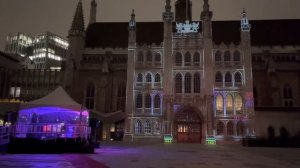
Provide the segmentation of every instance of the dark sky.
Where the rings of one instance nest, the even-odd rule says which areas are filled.
[[[38,34],[45,31],[50,31],[65,38],[71,23],[78,0],[0,0],[0,50],[4,50],[5,38],[7,34],[15,32],[21,32],[32,35]],[[243,7],[245,7],[247,11],[249,19],[255,20],[260,19],[300,19],[300,0],[210,0],[211,9],[214,13],[213,20],[236,20],[240,19],[240,14]],[[97,22],[122,21],[128,21],[130,17],[131,9],[135,9],[137,21],[161,21],[161,14],[164,9],[165,0],[97,0],[98,5]],[[193,20],[199,20],[201,9],[202,11],[203,0],[192,0],[193,4]],[[87,25],[89,14],[90,0],[82,0],[84,6],[85,22]],[[171,0],[173,4],[176,0]]]

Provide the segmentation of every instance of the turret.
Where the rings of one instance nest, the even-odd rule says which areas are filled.
[[[130,46],[134,46],[136,42],[136,24],[134,10],[132,10],[131,18],[129,22],[128,31],[129,31],[128,44]]]
[[[203,29],[203,34],[204,38],[211,38],[212,36],[212,25],[211,21],[213,14],[210,10],[209,7],[208,0],[204,0],[203,10],[201,14],[201,17]]]
[[[92,24],[96,22],[97,7],[97,4],[95,0],[92,0],[91,2],[90,15],[89,24]]]

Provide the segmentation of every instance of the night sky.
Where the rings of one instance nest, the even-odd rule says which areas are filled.
[[[15,32],[22,32],[31,35],[35,35],[45,31],[50,31],[63,37],[66,38],[68,30],[70,26],[78,0],[0,0],[0,50],[3,51],[4,49],[5,38],[7,34]],[[245,7],[250,20],[265,19],[300,19],[300,0],[210,0],[211,9],[214,13],[213,20],[236,20],[240,19],[240,14],[243,7]],[[128,21],[130,17],[131,9],[135,9],[136,17],[137,21],[161,21],[161,14],[164,9],[165,0],[97,0],[98,5],[97,22],[105,22]],[[192,0],[193,4],[193,20],[199,20],[201,11],[202,11],[203,0]],[[84,7],[85,24],[87,25],[89,16],[90,0],[82,0]],[[171,0],[173,4],[176,0]],[[174,12],[174,7],[171,8]]]

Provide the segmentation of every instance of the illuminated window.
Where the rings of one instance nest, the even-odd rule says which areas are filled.
[[[233,134],[233,123],[231,121],[227,123],[227,134],[228,136],[232,136]]]
[[[179,72],[177,75],[176,73],[175,80],[175,92],[178,93],[182,93],[182,76]]]
[[[190,52],[187,52],[184,57],[184,65],[187,66],[191,66],[191,56]]]
[[[236,85],[240,85],[242,82],[242,78],[240,73],[238,72],[236,72],[234,76],[235,82]]]
[[[143,75],[139,73],[137,77],[137,82],[143,82]]]
[[[154,99],[154,108],[160,108],[160,96],[157,94]]]
[[[222,83],[223,82],[223,78],[221,72],[217,72],[216,74],[215,81],[217,83]]]
[[[229,93],[226,97],[226,109],[227,115],[233,115],[233,99],[231,95]]]
[[[122,110],[123,112],[125,111],[126,95],[126,87],[124,83],[121,83],[118,88],[117,101],[117,110]]]
[[[240,62],[240,52],[239,51],[235,51],[234,54],[234,59],[233,57],[234,62]]]
[[[145,98],[145,108],[151,108],[151,103],[152,105],[151,100],[151,95],[149,94],[147,94]]]
[[[143,62],[144,60],[143,52],[141,51],[138,52],[138,57],[137,61],[139,62]]]
[[[161,57],[160,53],[156,53],[155,56],[155,62],[161,62]]]
[[[243,136],[245,131],[245,127],[243,123],[244,122],[239,121],[237,124],[237,136]]]
[[[94,105],[95,93],[95,88],[94,84],[90,83],[89,83],[86,88],[86,96],[85,105],[87,109],[94,109]]]
[[[146,56],[146,61],[148,62],[152,62],[152,55],[151,51],[147,51]]]
[[[141,134],[142,132],[142,122],[140,120],[136,120],[135,127],[135,133],[137,134]]]
[[[142,108],[143,97],[141,93],[138,93],[136,97],[136,108]]]
[[[235,99],[235,110],[238,111],[242,111],[243,101],[242,102],[242,97],[239,95],[237,95]]]
[[[151,134],[151,122],[148,120],[147,119],[144,126],[144,130],[145,134]]]
[[[156,74],[155,77],[155,82],[158,83],[162,80],[161,79],[160,74]]]
[[[152,77],[150,73],[149,72],[146,76],[146,81],[147,83],[151,83],[152,81]]]
[[[194,74],[194,93],[200,93],[200,75],[198,72]]]
[[[10,90],[10,96],[14,98],[19,98],[20,97],[21,87],[11,87]]]
[[[223,122],[218,122],[217,127],[217,135],[223,135],[224,133],[224,126]]]
[[[224,54],[224,61],[227,62],[231,61],[231,56],[229,51],[226,51]]]
[[[182,57],[181,53],[177,52],[179,53],[176,53],[175,58],[175,65],[178,66],[182,66]]]
[[[185,93],[191,93],[191,77],[190,73],[186,73],[185,76],[184,83]]]
[[[222,95],[218,94],[216,98],[216,109],[219,115],[223,115],[223,99]]]
[[[220,63],[222,60],[221,55],[222,55],[221,51],[217,51],[215,54],[215,63]]]
[[[194,55],[194,57],[193,61],[195,66],[199,66],[200,64],[200,55],[197,51]]]

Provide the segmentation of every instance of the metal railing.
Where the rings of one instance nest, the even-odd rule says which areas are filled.
[[[11,134],[13,137],[22,138],[32,138],[48,140],[46,139],[68,138],[76,138],[89,139],[90,137],[91,132],[91,128],[85,125],[73,124],[56,124],[50,123],[52,124],[16,124],[12,126],[12,129]]]
[[[6,144],[10,142],[9,141],[10,127],[8,126],[0,126],[0,145]]]

